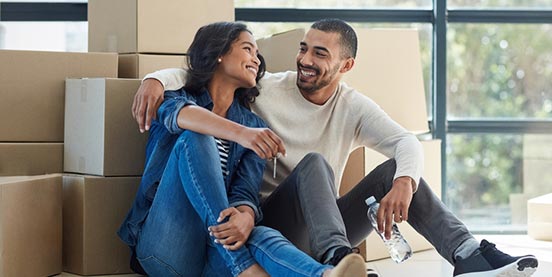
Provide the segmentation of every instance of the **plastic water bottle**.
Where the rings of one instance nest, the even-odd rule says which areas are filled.
[[[368,210],[367,215],[373,227],[376,232],[382,239],[390,254],[390,258],[397,263],[400,263],[406,260],[412,256],[412,252],[411,248],[408,243],[404,238],[399,231],[397,224],[393,222],[392,230],[390,239],[388,241],[385,237],[384,234],[379,232],[377,228],[377,213],[379,205],[373,196],[366,199],[365,201],[368,206]]]

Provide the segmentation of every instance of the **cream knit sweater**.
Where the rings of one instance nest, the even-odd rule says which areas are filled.
[[[272,162],[267,163],[262,190],[263,197],[271,192],[284,180],[307,153],[314,152],[322,154],[334,170],[336,188],[337,192],[349,154],[357,147],[364,146],[371,148],[390,158],[395,158],[398,166],[394,177],[409,176],[418,184],[423,170],[423,149],[417,138],[395,122],[376,104],[370,99],[342,82],[333,96],[324,105],[316,105],[306,100],[301,94],[296,85],[296,72],[289,71],[274,74],[266,73],[259,83],[260,94],[252,106],[252,110],[266,121],[270,128],[283,139],[286,146],[287,156],[278,160],[276,180],[272,178],[273,167]],[[182,69],[166,69],[149,74],[145,77],[159,80],[167,90],[174,90],[184,86],[186,72]]]

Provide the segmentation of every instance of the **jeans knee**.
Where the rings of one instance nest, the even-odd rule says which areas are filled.
[[[200,151],[202,153],[201,156],[209,155],[210,154],[215,154],[218,158],[218,152],[216,148],[216,143],[213,137],[191,131],[185,131],[180,134],[175,144],[174,148],[179,150],[179,152],[185,151],[192,152]]]
[[[272,239],[279,238],[283,238],[283,235],[278,231],[272,228],[264,226],[256,226],[251,232],[247,242],[250,245],[256,246],[258,247],[260,243],[266,242]]]

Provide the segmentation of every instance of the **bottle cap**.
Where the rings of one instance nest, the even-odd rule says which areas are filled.
[[[365,201],[365,203],[369,206],[376,202],[376,200],[374,196],[372,196],[368,198]]]

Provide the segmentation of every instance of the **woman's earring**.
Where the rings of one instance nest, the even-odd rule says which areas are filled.
[[[219,63],[223,62],[222,61],[221,57],[220,59],[219,57],[217,61],[219,62],[217,63]]]

